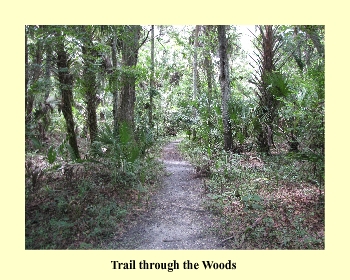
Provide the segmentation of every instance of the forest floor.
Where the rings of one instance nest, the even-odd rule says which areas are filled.
[[[138,218],[135,225],[121,237],[119,237],[110,244],[105,246],[109,249],[224,249],[214,231],[215,218],[208,210],[203,208],[203,189],[199,188],[202,183],[202,179],[198,177],[194,171],[194,167],[182,158],[178,149],[178,145],[181,140],[176,140],[167,144],[163,149],[161,160],[165,166],[166,171],[166,175],[163,180],[163,186],[153,197],[148,211]]]
[[[210,158],[198,143],[188,140],[177,139],[169,142],[161,149],[163,142],[150,151],[140,160],[128,165],[116,166],[113,151],[94,161],[69,162],[61,157],[51,164],[47,163],[47,156],[40,151],[26,154],[26,233],[26,249],[249,249],[324,249],[325,230],[325,216],[324,187],[310,180],[315,177],[309,162],[292,158],[282,151],[271,156],[258,155],[255,151],[240,154],[212,151]]]

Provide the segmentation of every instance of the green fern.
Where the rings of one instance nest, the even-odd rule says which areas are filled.
[[[115,142],[115,136],[110,126],[106,122],[103,130],[102,128],[98,136],[98,141],[106,145],[113,145]]]
[[[57,153],[51,145],[50,147],[47,154],[49,164],[51,164],[55,162],[57,155]]]
[[[122,145],[126,145],[130,142],[132,138],[132,134],[131,130],[126,122],[122,122],[120,125],[119,132],[119,140]]]

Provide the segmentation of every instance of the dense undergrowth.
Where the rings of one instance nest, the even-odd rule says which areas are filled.
[[[197,174],[203,177],[203,188],[206,198],[206,206],[218,216],[219,223],[214,230],[222,237],[223,244],[229,248],[236,249],[324,249],[325,225],[324,184],[314,163],[291,155],[279,148],[270,157],[251,152],[247,152],[240,154],[227,153],[219,149],[210,151],[210,157],[207,150],[196,143],[185,139],[180,146],[182,152],[196,167]]]
[[[162,163],[157,161],[162,141],[147,143],[146,137],[132,143],[128,133],[121,133],[123,139],[113,138],[111,130],[106,127],[101,132],[98,140],[87,152],[86,160],[72,161],[59,155],[57,147],[45,156],[40,149],[26,155],[26,166],[25,213],[26,217],[25,230],[25,249],[99,249],[104,241],[121,235],[129,227],[140,213],[147,209],[150,197],[158,186],[163,170]],[[54,156],[54,161],[48,160]]]

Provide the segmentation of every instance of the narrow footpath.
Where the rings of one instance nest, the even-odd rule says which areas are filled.
[[[211,229],[214,224],[214,218],[207,210],[203,208],[201,195],[203,191],[200,189],[201,179],[196,177],[193,166],[181,158],[177,147],[180,140],[176,140],[166,145],[163,150],[162,160],[166,168],[167,176],[164,177],[163,186],[153,198],[151,202],[150,210],[141,217],[136,226],[125,233],[123,238],[115,241],[110,247],[112,249],[140,249],[144,250],[179,249],[189,249],[193,250],[204,249],[225,249],[221,245]]]

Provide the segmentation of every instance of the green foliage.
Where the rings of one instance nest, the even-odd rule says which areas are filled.
[[[66,143],[66,144],[65,146],[69,154],[70,158],[72,161],[76,161],[77,159],[76,153],[75,153],[73,149],[69,144],[70,143]]]
[[[30,94],[36,95],[40,95],[40,93],[44,92],[47,85],[45,80],[43,79],[39,79],[35,81],[30,85],[30,86],[28,90]]]
[[[48,179],[57,172],[63,168],[49,170],[51,172],[46,174],[47,182],[33,192],[27,193],[26,198],[26,249],[84,249],[99,248],[104,240],[111,238],[123,230],[126,218],[133,213],[138,213],[148,202],[150,191],[157,186],[161,171],[161,164],[154,159],[156,155],[149,153],[144,159],[129,163],[124,160],[119,164],[117,177],[113,178],[113,168],[111,157],[104,154],[103,158],[99,158],[103,163],[84,161],[85,173],[78,177],[73,173],[75,179],[65,181],[65,177],[59,177],[55,180]]]
[[[138,82],[143,81],[147,76],[147,68],[143,67],[144,66],[137,64],[139,65],[133,66],[122,66],[120,70],[120,75],[126,78],[127,79],[134,79]]]
[[[222,222],[218,230],[223,237],[235,231],[235,238],[226,244],[235,248],[248,249],[257,248],[264,249],[268,248],[275,249],[307,249],[324,248],[324,236],[318,234],[312,227],[324,227],[324,208],[319,206],[319,193],[323,191],[317,185],[309,186],[304,184],[318,178],[311,173],[308,164],[304,159],[282,155],[265,156],[260,159],[265,164],[255,166],[251,163],[249,155],[228,154],[225,152],[213,154],[209,160],[204,149],[186,140],[181,145],[181,150],[195,165],[209,163],[210,172],[204,180],[203,187],[206,194],[206,206],[220,218]],[[290,221],[294,226],[288,226],[284,221]]]
[[[34,190],[26,191],[26,196],[31,198],[26,214],[27,248],[64,248],[68,238],[74,246],[84,249],[89,249],[87,240],[96,242],[109,235],[119,222],[128,215],[128,204],[110,202],[133,193],[140,201],[149,194],[147,184],[157,179],[153,170],[157,169],[152,152],[161,136],[188,134],[192,141],[184,142],[182,147],[199,170],[206,169],[208,207],[223,216],[227,227],[232,228],[240,222],[247,225],[248,230],[237,240],[236,244],[263,241],[281,248],[307,248],[324,242],[321,237],[312,235],[305,224],[307,214],[303,212],[299,217],[288,213],[294,229],[276,230],[275,225],[280,217],[265,217],[256,228],[248,224],[265,211],[285,209],[281,199],[277,196],[271,199],[266,192],[274,195],[285,186],[303,184],[316,183],[322,193],[324,184],[324,107],[325,91],[324,58],[310,38],[310,34],[317,35],[320,43],[324,45],[324,27],[281,26],[279,35],[284,41],[278,58],[286,64],[263,79],[274,100],[274,113],[255,96],[256,86],[249,83],[251,72],[246,54],[239,49],[240,44],[235,27],[228,30],[230,61],[231,96],[229,102],[229,119],[233,132],[233,153],[223,152],[223,131],[220,86],[217,79],[218,71],[215,61],[218,44],[215,26],[202,26],[199,35],[198,62],[198,95],[193,97],[193,27],[158,26],[159,35],[155,43],[155,75],[154,88],[150,89],[150,55],[148,41],[138,49],[138,62],[136,66],[119,65],[112,67],[111,45],[116,38],[116,52],[123,52],[122,48],[133,44],[132,38],[133,32],[130,26],[26,26],[26,34],[28,38],[27,95],[34,99],[33,110],[26,123],[26,154],[41,156],[51,165],[40,179],[49,178],[56,170],[63,173]],[[66,124],[61,112],[58,80],[45,76],[53,66],[50,62],[59,42],[63,42],[69,59],[69,69],[74,78],[72,109],[80,148],[86,156],[89,180],[81,179],[62,182],[63,187],[55,186],[56,181],[71,177],[64,170],[65,163],[76,162],[75,154],[65,138]],[[135,114],[135,125],[132,129],[124,123],[119,124],[117,133],[113,131],[113,103],[126,79],[135,81],[136,89]],[[271,125],[276,146],[271,157],[262,157],[263,167],[250,167],[249,156],[256,154],[253,136],[261,134],[264,124]],[[88,138],[85,90],[90,85],[89,74],[95,74],[96,83],[92,87],[96,92],[99,134],[95,142],[90,145]],[[35,118],[48,95],[57,98],[47,121],[41,117]],[[245,209],[246,220],[229,215],[236,209]],[[153,97],[153,123],[149,124],[149,96]],[[284,147],[287,143],[292,151],[288,154]],[[80,237],[73,238],[78,226]],[[82,52],[82,45],[89,48],[89,52]],[[39,210],[31,209],[31,205],[38,205]],[[296,236],[303,240],[298,246]],[[68,67],[59,70],[67,73]]]
[[[25,126],[26,141],[26,149],[30,150],[31,146],[32,147],[36,150],[38,150],[42,148],[42,144],[38,135],[35,130],[35,126],[33,124],[29,124]]]
[[[229,108],[230,120],[233,131],[233,133],[235,144],[243,145],[245,142],[250,141],[251,136],[253,133],[253,127],[254,129],[253,122],[251,118],[252,117],[251,113],[253,106],[250,102],[239,96],[234,96],[236,97],[232,97],[229,103]]]
[[[106,166],[108,166],[112,176],[112,180],[117,188],[118,187],[129,189],[138,186],[138,179],[142,173],[141,158],[148,155],[147,152],[155,142],[152,133],[148,130],[142,130],[136,136],[126,123],[121,123],[119,130],[119,134],[115,135],[110,126],[106,122],[104,128],[100,129],[99,135],[96,141],[91,145],[91,155],[95,158],[103,161]]]
[[[132,131],[131,129],[126,122],[124,122],[120,124],[119,131],[119,138],[121,145],[123,145],[125,146],[131,142],[132,138]]]
[[[268,87],[267,88],[276,99],[279,99],[287,97],[290,93],[289,83],[288,82],[286,77],[279,71],[274,71],[267,76],[265,81],[268,85]]]
[[[51,164],[55,162],[57,155],[57,154],[53,147],[51,145],[50,148],[49,147],[47,155],[48,158],[48,162]]]
[[[296,73],[290,77],[290,93],[279,100],[283,101],[283,106],[279,112],[279,119],[284,121],[276,126],[276,132],[282,133],[290,146],[291,156],[297,159],[306,161],[313,165],[312,172],[318,177],[317,181],[323,184],[324,180],[324,158],[325,152],[324,147],[325,143],[324,136],[324,69],[322,65],[316,64],[309,68],[306,73]],[[292,147],[297,145],[298,149],[292,149]]]
[[[262,200],[260,196],[255,194],[248,194],[250,195],[245,195],[241,197],[244,206],[244,210],[246,211],[251,210],[260,210],[264,209],[264,207],[261,202]]]

